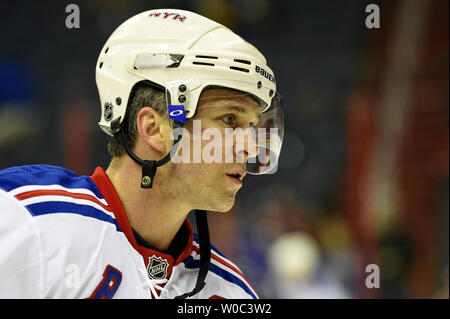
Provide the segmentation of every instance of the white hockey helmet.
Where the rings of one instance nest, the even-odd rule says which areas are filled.
[[[134,85],[142,81],[149,81],[166,92],[169,104],[183,105],[187,119],[194,116],[200,95],[207,87],[220,87],[233,89],[250,95],[258,100],[262,113],[272,113],[260,125],[266,128],[277,127],[277,133],[270,143],[278,158],[283,137],[283,117],[281,107],[281,99],[276,92],[276,81],[272,71],[267,65],[264,56],[252,45],[224,26],[193,12],[175,9],[158,9],[140,13],[121,24],[111,35],[101,50],[96,67],[96,81],[101,102],[102,112],[99,124],[103,131],[112,136],[116,133],[111,128],[112,121],[121,124],[126,114],[129,96]]]
[[[263,114],[258,124],[260,129],[270,131],[267,136],[263,136],[258,143],[262,144],[263,153],[267,153],[264,148],[274,154],[277,162],[283,136],[283,115],[281,107],[281,99],[276,92],[276,82],[273,73],[267,65],[264,56],[253,46],[227,28],[202,16],[188,11],[169,9],[161,9],[143,12],[127,20],[116,29],[104,45],[98,59],[96,67],[96,80],[101,102],[102,112],[99,126],[108,134],[117,138],[131,158],[142,166],[141,188],[151,188],[157,167],[166,164],[170,157],[170,153],[157,162],[139,159],[127,146],[120,125],[126,116],[129,97],[133,88],[137,83],[145,81],[166,92],[168,105],[182,105],[187,119],[194,116],[201,93],[208,88],[219,87],[232,89],[250,95],[257,100]],[[210,261],[210,242],[206,215],[206,211],[197,211],[196,215],[200,246],[200,268],[195,288],[191,291],[175,298],[185,298],[196,294],[204,287]],[[262,173],[269,171],[276,161],[270,160],[270,165],[256,162],[249,172]],[[178,138],[173,145],[178,144]],[[277,129],[272,133],[271,128]]]

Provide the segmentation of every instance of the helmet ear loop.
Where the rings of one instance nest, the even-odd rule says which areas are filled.
[[[138,164],[142,167],[141,188],[147,189],[152,188],[155,175],[156,175],[157,167],[161,166],[165,164],[170,160],[172,152],[176,152],[179,142],[182,136],[180,133],[174,140],[175,140],[170,152],[162,159],[158,161],[152,160],[149,161],[140,159],[137,155],[132,152],[128,145],[124,131],[121,128],[119,123],[120,121],[120,117],[111,122],[111,127],[114,134],[114,138],[116,138],[130,157],[132,159]],[[183,123],[174,120],[174,126],[173,135],[178,129],[183,127]]]

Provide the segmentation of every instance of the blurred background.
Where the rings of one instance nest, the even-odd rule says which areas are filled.
[[[92,174],[96,166],[108,167],[107,136],[96,126],[101,115],[94,70],[98,54],[107,38],[121,22],[142,11],[159,8],[177,8],[195,11],[226,25],[262,51],[276,75],[279,91],[285,98],[286,132],[277,174],[257,177],[247,175],[246,184],[238,194],[236,205],[228,214],[210,214],[211,237],[214,244],[240,267],[261,297],[268,298],[449,298],[449,121],[449,51],[449,2],[445,0],[334,1],[226,0],[84,0],[72,1],[1,1],[0,9],[0,169],[11,166],[40,163],[63,166],[80,174]],[[76,3],[80,9],[80,28],[66,29],[66,5]],[[365,12],[368,4],[377,4],[380,15],[379,28],[368,28],[365,21],[372,12]]]

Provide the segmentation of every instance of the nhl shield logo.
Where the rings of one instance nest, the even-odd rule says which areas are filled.
[[[106,102],[104,106],[104,114],[103,114],[105,121],[111,121],[113,116],[113,105],[111,103],[107,102]]]
[[[149,257],[149,262],[147,268],[148,276],[152,279],[165,279],[167,275],[168,264],[169,265],[167,260],[157,256],[153,255],[154,256]]]

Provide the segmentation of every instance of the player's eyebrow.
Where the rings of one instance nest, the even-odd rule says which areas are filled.
[[[248,113],[247,109],[241,106],[235,105],[225,105],[215,106],[204,105],[200,106],[196,109],[201,109],[209,107],[216,107],[222,110],[229,110],[231,109],[240,113],[247,114],[249,114]],[[261,113],[255,113],[255,114],[257,118],[259,122],[261,118]]]
[[[236,106],[230,105],[232,106],[224,106],[224,108],[228,109],[232,109],[236,111],[241,113],[248,114],[248,111],[244,108],[240,106]],[[256,117],[258,118],[258,122],[261,118],[261,113],[257,113],[259,114],[256,114]]]

